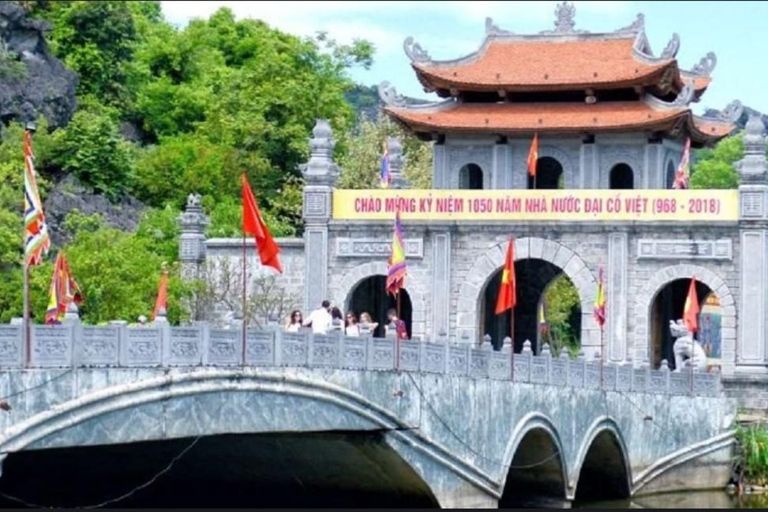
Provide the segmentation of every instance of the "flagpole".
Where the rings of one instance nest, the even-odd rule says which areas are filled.
[[[514,377],[515,371],[514,367],[515,357],[515,350],[514,327],[514,307],[512,307],[510,311],[510,325],[511,333],[510,331],[511,345],[511,379],[514,383]]]
[[[24,339],[26,353],[25,358],[25,366],[29,367],[31,358],[31,328],[30,324],[31,320],[30,309],[30,267],[28,257],[25,246],[24,263],[23,301],[23,317]],[[22,218],[25,219],[26,204],[22,200]],[[27,127],[25,130],[31,140],[31,130]]]
[[[400,339],[398,329],[396,324],[395,326],[396,348],[396,369],[399,373],[400,367]],[[399,288],[396,293],[396,301],[397,317],[399,323],[401,320],[400,316],[401,314],[401,291]]]
[[[242,270],[243,275],[242,282],[242,312],[243,316],[242,325],[242,348],[243,366],[246,366],[246,331],[247,327],[246,312],[246,302],[247,298],[246,287],[247,280],[246,275],[247,270],[246,253],[246,241],[245,230],[243,230],[242,243],[242,257],[243,261]]]
[[[603,390],[603,377],[604,355],[604,328],[601,324],[600,331],[600,389]]]

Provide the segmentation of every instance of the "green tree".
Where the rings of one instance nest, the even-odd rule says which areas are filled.
[[[359,189],[379,188],[380,180],[380,165],[384,142],[387,137],[399,137],[403,144],[404,167],[403,172],[413,188],[426,189],[431,187],[432,161],[431,144],[423,142],[403,130],[384,115],[380,115],[374,122],[363,118],[356,133],[343,133],[340,138],[347,148],[347,152],[339,156],[338,160],[341,170],[338,188]]]
[[[744,156],[744,148],[743,139],[740,135],[723,139],[712,149],[706,149],[696,153],[696,160],[692,167],[691,178],[691,189],[730,189],[737,188],[739,184],[739,176],[733,165]]]
[[[79,110],[65,130],[56,131],[56,138],[59,145],[55,159],[65,172],[72,173],[86,186],[112,199],[116,199],[125,190],[133,163],[133,150],[130,144],[122,139],[116,123],[108,113],[89,110]]]
[[[560,274],[547,288],[544,295],[546,307],[546,318],[549,325],[549,335],[548,340],[554,353],[558,355],[563,348],[573,357],[577,355],[580,347],[579,341],[580,331],[579,333],[581,310],[581,306],[578,291],[570,279],[564,274]]]

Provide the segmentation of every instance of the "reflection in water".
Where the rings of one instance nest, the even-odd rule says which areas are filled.
[[[573,508],[617,509],[638,508],[646,508],[653,509],[657,508],[704,509],[725,509],[742,508],[763,509],[768,508],[768,495],[731,496],[723,491],[700,491],[698,492],[686,492],[668,493],[637,497],[628,500],[584,503],[574,503]]]

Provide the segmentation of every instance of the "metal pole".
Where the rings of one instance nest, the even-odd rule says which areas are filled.
[[[395,323],[396,352],[396,369],[399,373],[400,367],[400,340],[399,333],[397,327],[399,327]],[[401,291],[399,288],[396,293],[396,301],[397,317],[397,321],[400,322],[401,320]]]
[[[599,371],[600,377],[600,389],[603,390],[603,376],[604,354],[604,328],[601,324],[600,331],[600,373]]]
[[[31,334],[30,295],[29,272],[29,267],[25,254],[24,269],[23,302],[23,314],[24,334],[26,355],[25,356],[25,365],[29,367],[31,359]]]
[[[510,311],[510,326],[511,330],[510,334],[511,344],[511,379],[514,383],[514,374],[515,350],[514,327],[514,307],[512,307]]]
[[[246,240],[245,231],[243,231],[242,244],[242,257],[243,261],[242,270],[243,274],[242,283],[242,312],[243,316],[242,333],[242,349],[243,365],[246,366],[246,334],[247,322],[246,315],[247,307],[246,309],[247,294],[246,289],[247,279],[246,275],[247,271],[246,252]]]

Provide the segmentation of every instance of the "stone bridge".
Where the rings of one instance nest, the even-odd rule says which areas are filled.
[[[445,339],[397,342],[392,338],[353,337],[283,332],[276,328],[247,331],[244,358],[242,329],[220,329],[208,324],[172,328],[162,319],[150,327],[81,325],[76,319],[59,326],[33,326],[28,359],[20,325],[0,325],[0,396],[7,398],[13,409],[0,415],[0,452],[7,465],[17,452],[235,434],[289,433],[300,436],[331,432],[358,433],[379,437],[389,458],[397,459],[400,469],[389,477],[406,481],[441,507],[493,507],[535,494],[564,502],[583,496],[618,497],[663,491],[724,486],[729,476],[735,404],[721,395],[719,375],[652,370],[645,366],[602,364],[597,361],[552,356],[546,348],[536,357],[527,348],[522,354],[489,350],[489,344],[452,343]],[[360,461],[350,460],[348,468],[352,472]]]

